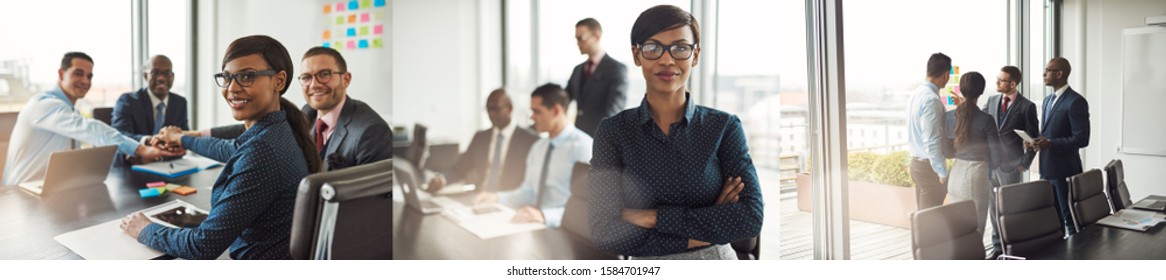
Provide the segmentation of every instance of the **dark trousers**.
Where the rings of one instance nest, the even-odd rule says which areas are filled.
[[[994,255],[1003,253],[1002,246],[999,235],[999,228],[997,223],[996,200],[1000,187],[1012,184],[1020,183],[1022,176],[1021,172],[1014,169],[1007,171],[998,169],[993,171],[991,182],[991,189],[989,201],[989,220],[993,228],[993,232],[991,234],[993,246],[993,253]]]
[[[911,159],[909,170],[910,175],[915,185],[916,198],[918,210],[921,210],[941,205],[947,194],[947,190],[945,185],[940,183],[939,177],[932,168],[929,160],[925,160]]]
[[[1076,233],[1069,210],[1068,199],[1068,184],[1066,178],[1044,178],[1052,184],[1055,199],[1054,204],[1061,219],[1061,224],[1069,235],[1075,234]]]

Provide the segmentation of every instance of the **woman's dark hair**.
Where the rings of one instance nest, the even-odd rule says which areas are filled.
[[[961,75],[959,88],[965,100],[956,108],[956,138],[954,143],[957,150],[962,148],[966,142],[971,126],[974,110],[975,112],[978,98],[982,95],[985,85],[985,79],[980,73],[974,71]]]
[[[268,36],[260,35],[253,35],[237,39],[230,44],[223,59],[221,68],[224,69],[228,62],[241,57],[259,53],[267,63],[276,73],[285,72],[286,77],[283,88],[279,92],[281,96],[286,92],[291,83],[293,70],[293,63],[287,50],[280,42]],[[320,157],[315,147],[314,139],[311,135],[309,123],[305,114],[296,106],[285,98],[280,97],[280,109],[286,113],[286,118],[293,130],[296,142],[300,147],[307,163],[309,173],[316,173],[320,171],[322,165]]]
[[[700,28],[696,19],[688,12],[678,7],[670,5],[659,5],[643,11],[633,25],[631,33],[631,45],[641,44],[658,33],[682,26],[689,26],[694,36],[694,45],[699,44],[700,40]]]

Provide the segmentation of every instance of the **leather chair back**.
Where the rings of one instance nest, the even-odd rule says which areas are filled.
[[[1068,178],[1069,188],[1070,212],[1073,218],[1075,228],[1079,231],[1086,226],[1091,225],[1100,219],[1110,214],[1109,200],[1104,193],[1104,186],[1102,172],[1096,168]]]
[[[1064,234],[1057,211],[1054,205],[1054,198],[1051,184],[1046,180],[1037,180],[1029,182],[1007,185],[1000,188],[996,197],[996,202],[998,233],[1006,255],[1021,257],[1033,254],[1046,248],[1053,243],[1063,239]]]
[[[911,214],[912,230],[912,250],[915,260],[950,260],[954,259],[973,260],[983,260],[985,256],[983,240],[983,233],[978,230],[975,204],[970,199],[917,211]]]

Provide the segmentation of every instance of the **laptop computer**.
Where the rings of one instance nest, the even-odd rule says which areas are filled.
[[[1159,212],[1166,211],[1166,201],[1146,198],[1136,203],[1131,206],[1133,208],[1149,210],[1157,211]]]
[[[401,188],[406,205],[419,211],[425,214],[430,214],[441,213],[443,210],[442,206],[430,200],[427,194],[422,194],[423,190],[420,189],[419,170],[409,161],[394,161],[394,174]]]
[[[44,180],[32,181],[18,184],[21,188],[38,195],[49,193],[60,192],[72,189],[103,184],[109,172],[112,161],[117,150],[117,145],[55,152],[50,155]]]

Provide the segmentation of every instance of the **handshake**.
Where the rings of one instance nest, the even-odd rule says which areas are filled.
[[[135,153],[135,157],[129,159],[135,164],[141,164],[159,161],[166,157],[177,157],[185,155],[186,150],[181,144],[181,137],[185,135],[198,136],[196,132],[184,132],[182,129],[175,126],[168,126],[161,129],[157,135],[150,136],[145,141],[145,145],[141,145]]]

